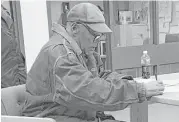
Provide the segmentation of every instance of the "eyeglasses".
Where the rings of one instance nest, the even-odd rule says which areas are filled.
[[[80,22],[76,22],[77,24],[81,24],[86,27],[89,32],[93,37],[94,35],[94,38],[93,42],[95,43],[99,43],[100,42],[100,38],[105,34],[100,33],[102,34],[97,34],[90,28],[84,23]]]

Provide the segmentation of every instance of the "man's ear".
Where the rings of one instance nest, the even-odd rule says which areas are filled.
[[[77,35],[79,32],[79,25],[75,23],[73,23],[71,27],[71,31],[73,34],[73,36],[77,36]]]

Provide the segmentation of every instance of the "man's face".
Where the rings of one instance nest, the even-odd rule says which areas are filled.
[[[81,46],[82,51],[86,54],[93,53],[95,49],[98,45],[98,44],[101,40],[101,37],[104,35],[101,33],[96,32],[91,29],[86,25],[82,23],[80,23],[81,27],[80,26],[80,31],[79,38]]]

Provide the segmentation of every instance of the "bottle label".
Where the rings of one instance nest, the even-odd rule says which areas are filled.
[[[149,66],[142,66],[142,78],[147,79],[151,78],[150,77]]]

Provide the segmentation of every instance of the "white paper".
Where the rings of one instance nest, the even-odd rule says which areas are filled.
[[[179,79],[175,79],[177,80],[163,80],[163,83],[167,86],[179,85]]]
[[[179,92],[179,85],[177,86],[165,87],[164,92],[164,93],[171,92]]]

